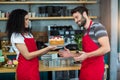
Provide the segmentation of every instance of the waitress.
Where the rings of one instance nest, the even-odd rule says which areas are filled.
[[[110,51],[110,47],[108,35],[106,29],[105,31],[105,27],[102,24],[98,22],[94,22],[89,18],[88,14],[88,10],[87,8],[82,6],[77,6],[79,7],[74,8],[71,12],[73,16],[74,20],[78,25],[79,27],[83,27],[85,28],[85,32],[83,37],[82,40],[82,50],[84,51],[79,51],[79,54],[71,54],[71,52],[67,49],[65,47],[65,52],[60,52],[59,50],[59,55],[65,57],[72,57],[76,60],[74,61],[81,61],[82,63],[81,69],[80,72],[79,80],[103,80],[104,72],[104,55]]]
[[[39,61],[38,56],[42,55],[48,52],[48,51],[56,49],[56,46],[49,46],[40,50],[37,50],[36,42],[35,41],[32,34],[31,35],[30,31],[28,23],[29,25],[29,19],[28,12],[26,10],[20,9],[17,9],[13,10],[10,14],[7,22],[6,31],[8,35],[9,40],[10,40],[13,47],[17,55],[18,65],[16,70],[17,80],[40,80],[39,71]]]

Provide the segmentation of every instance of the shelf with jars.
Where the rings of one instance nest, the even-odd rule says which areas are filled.
[[[61,0],[57,1],[53,0],[52,1],[50,0],[46,0],[42,1],[44,0],[38,1],[27,1],[29,0],[25,1],[26,0],[22,1],[23,0],[19,1],[0,1],[0,4],[94,4],[98,1],[94,0],[68,0],[70,1],[66,0],[67,1],[63,0],[65,1]]]
[[[95,0],[63,0],[65,1],[61,0],[56,0],[58,1],[52,0],[42,0],[38,1],[34,0],[36,1],[26,0],[16,0],[12,1],[14,0],[9,1],[3,0],[5,1],[0,1],[0,5],[29,5],[29,11],[31,18],[30,16],[30,20],[69,20],[74,18],[70,15],[70,10],[66,9],[66,8],[64,5],[61,10],[62,10],[62,12],[58,14],[61,14],[59,15],[56,13],[54,13],[58,15],[53,15],[55,14],[51,15],[51,13],[49,16],[49,10],[51,11],[52,10],[51,7],[49,6],[45,6],[40,9],[39,7],[39,15],[40,14],[42,15],[38,16],[37,14],[37,17],[35,12],[33,13],[32,14],[31,9],[32,7],[30,6],[35,5],[43,5],[47,4],[49,5],[53,4],[51,5],[56,5],[57,3],[57,5],[60,4],[67,5],[65,4],[69,5],[73,5],[84,4],[82,5],[89,4],[94,4],[98,2]],[[5,20],[7,20],[6,16],[7,18],[9,14],[10,13],[0,11],[0,21]],[[90,17],[90,18],[95,19],[98,17],[93,15],[91,16]],[[47,9],[48,13],[45,12],[47,11],[40,12],[40,11],[45,10],[47,10],[44,8],[51,8],[49,9]],[[58,9],[61,7],[59,5]],[[56,11],[58,12],[60,11]],[[45,15],[47,14],[47,16]],[[55,6],[54,7],[52,6],[54,8]]]

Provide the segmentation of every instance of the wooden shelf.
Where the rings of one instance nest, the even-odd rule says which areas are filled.
[[[38,17],[30,18],[30,20],[69,20],[74,18],[70,16],[71,17]],[[96,16],[90,16],[90,18],[95,19],[98,17]],[[7,18],[0,18],[0,20],[7,20]]]
[[[90,1],[84,0],[86,1],[1,1],[0,4],[5,4],[3,5],[10,4],[93,4],[98,2],[96,0]]]
[[[3,52],[3,55],[7,55],[5,56],[9,55],[7,56],[12,55],[16,55],[16,53],[12,52],[13,53],[7,52]]]

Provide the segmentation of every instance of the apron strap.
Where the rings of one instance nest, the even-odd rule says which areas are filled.
[[[21,32],[21,34],[25,39],[25,37]]]

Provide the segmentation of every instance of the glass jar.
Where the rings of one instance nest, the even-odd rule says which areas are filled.
[[[9,48],[10,44],[8,39],[7,36],[3,36],[2,38],[1,36],[1,48],[3,52],[8,52],[10,47]]]

